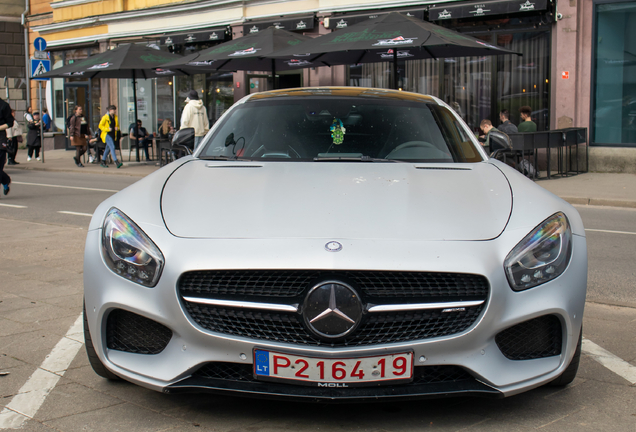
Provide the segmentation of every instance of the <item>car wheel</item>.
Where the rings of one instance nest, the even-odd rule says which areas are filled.
[[[558,377],[552,381],[547,385],[551,386],[565,386],[569,384],[573,381],[576,376],[578,369],[580,361],[582,341],[582,327],[581,329],[579,339],[576,349],[575,353],[570,363],[564,372]]]
[[[84,330],[85,346],[90,364],[96,374],[104,378],[112,380],[120,380],[121,378],[109,371],[103,364],[99,358],[94,348],[91,337],[86,314],[86,309],[84,304],[83,322]]]

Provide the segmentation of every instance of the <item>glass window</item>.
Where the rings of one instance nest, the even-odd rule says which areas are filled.
[[[201,158],[231,158],[235,156],[252,159],[261,159],[311,161],[316,159],[331,160],[340,158],[358,160],[369,158],[426,162],[480,162],[482,158],[472,142],[457,123],[455,115],[445,108],[433,103],[386,100],[378,100],[375,94],[371,97],[332,96],[316,97],[310,96],[252,100],[236,108],[231,115],[207,141],[206,146],[201,154]]]
[[[596,5],[596,29],[594,99],[591,142],[601,144],[636,144],[636,25],[636,2],[626,2]]]

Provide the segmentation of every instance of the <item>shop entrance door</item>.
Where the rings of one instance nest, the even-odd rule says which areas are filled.
[[[66,125],[68,119],[73,113],[76,106],[82,106],[85,118],[90,122],[91,116],[91,105],[89,83],[76,83],[72,82],[70,83],[66,83],[64,88],[65,94],[64,101],[65,99],[65,114],[64,118],[65,126],[65,133],[67,136],[66,149],[71,148],[70,142],[68,138],[68,133]]]

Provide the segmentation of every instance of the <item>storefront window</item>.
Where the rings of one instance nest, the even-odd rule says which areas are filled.
[[[200,74],[189,76],[181,76],[175,77],[176,87],[176,95],[177,117],[175,124],[180,127],[180,120],[181,114],[185,105],[185,100],[191,90],[196,90],[202,99],[207,111],[210,125],[214,124],[227,109],[234,103],[233,82],[233,72],[221,72],[214,74]]]
[[[142,121],[143,126],[151,133],[157,131],[156,120],[154,109],[154,84],[153,79],[137,79],[137,119]],[[134,125],[135,119],[135,102],[133,96],[133,81],[129,80],[119,79],[119,100],[118,113],[120,128],[124,134],[129,132],[129,126]]]
[[[599,144],[622,145],[636,145],[636,25],[636,2],[596,4],[595,74],[593,86],[594,100],[592,110],[592,127],[591,142]]]

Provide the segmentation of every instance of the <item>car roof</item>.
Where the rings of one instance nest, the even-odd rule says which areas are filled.
[[[293,97],[308,97],[325,96],[348,97],[364,97],[416,102],[433,103],[437,103],[433,97],[416,93],[394,90],[375,88],[353,87],[311,87],[309,88],[299,88],[275,90],[256,93],[250,96],[249,101]]]

